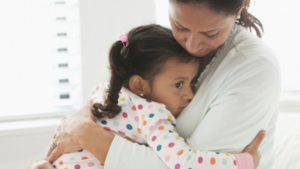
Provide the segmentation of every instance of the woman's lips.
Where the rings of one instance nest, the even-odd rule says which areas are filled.
[[[207,51],[203,51],[203,52],[194,53],[190,53],[189,51],[189,53],[194,56],[199,56],[197,57],[201,56],[204,56],[206,52]]]

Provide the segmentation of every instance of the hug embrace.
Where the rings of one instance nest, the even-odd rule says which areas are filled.
[[[50,169],[57,168],[62,169],[109,168],[161,168],[180,169],[187,168],[254,169],[258,168],[269,169],[273,168],[274,162],[273,141],[276,121],[278,114],[278,105],[280,90],[280,77],[278,62],[275,54],[267,45],[260,40],[263,28],[259,20],[247,12],[251,0],[218,1],[214,0],[169,0],[170,5],[169,16],[172,30],[155,24],[136,27],[113,44],[109,54],[109,62],[111,73],[110,81],[97,86],[92,93],[90,101],[79,111],[63,118],[62,123],[55,133],[47,158],[33,162],[26,168],[31,169]],[[247,31],[254,29],[257,36]]]

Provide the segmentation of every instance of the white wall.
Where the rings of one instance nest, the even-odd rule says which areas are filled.
[[[109,80],[109,72],[107,68],[108,64],[108,52],[111,44],[119,39],[119,34],[128,32],[132,28],[144,24],[155,23],[155,2],[151,0],[80,0],[80,11],[82,48],[83,90],[83,98],[85,101],[93,87],[101,82]],[[8,131],[0,127],[0,169],[22,169],[26,168],[27,164],[36,159],[44,157],[51,142],[54,131],[59,123],[59,119],[56,119],[58,123],[55,123],[50,126],[37,127],[37,129],[23,129]],[[12,123],[8,125],[15,126],[12,128],[17,128],[19,127],[18,123]],[[39,126],[38,121],[36,126]]]
[[[101,82],[107,81],[109,80],[108,61],[108,55],[109,49],[113,42],[119,40],[119,36],[121,33],[125,34],[132,28],[144,24],[155,23],[155,1],[151,0],[84,0],[80,1],[81,22],[82,44],[83,68],[83,100],[86,100],[92,89],[94,87]],[[93,59],[93,63],[89,61]]]

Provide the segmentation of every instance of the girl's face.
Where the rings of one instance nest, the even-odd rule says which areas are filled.
[[[188,63],[181,63],[175,59],[171,59],[166,62],[163,68],[163,73],[156,75],[153,81],[150,94],[146,95],[147,99],[157,102],[165,104],[170,111],[176,118],[180,112],[187,106],[190,100],[194,97],[193,88],[195,80],[198,70],[199,66],[199,62],[195,61]]]
[[[233,27],[237,16],[225,16],[224,14],[211,10],[204,5],[195,3],[183,4],[173,2],[170,3],[169,14],[170,23],[173,31],[173,35],[180,45],[186,49],[191,55],[198,57],[210,57],[214,55],[217,50],[225,41],[230,31]]]

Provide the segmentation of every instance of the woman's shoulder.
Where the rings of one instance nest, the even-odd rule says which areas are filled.
[[[232,46],[231,50],[235,50],[237,52],[237,56],[244,57],[246,58],[244,59],[249,59],[255,57],[265,57],[271,60],[276,60],[277,62],[277,57],[273,49],[268,46],[263,40],[259,38],[255,35],[250,32],[245,28],[240,25],[237,25],[236,31],[231,42],[232,42]]]

